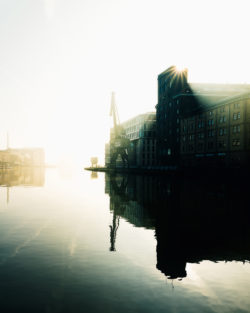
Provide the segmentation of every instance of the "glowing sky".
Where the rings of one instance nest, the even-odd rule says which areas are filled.
[[[190,81],[227,82],[250,82],[250,49],[249,36],[250,22],[249,15],[250,1],[198,0],[181,1],[151,0],[5,0],[0,0],[0,103],[1,107],[0,122],[0,133],[1,147],[5,147],[5,133],[9,130],[11,146],[15,147],[30,146],[41,146],[45,148],[48,162],[53,162],[65,156],[72,157],[84,164],[88,163],[90,155],[96,155],[102,160],[104,151],[104,144],[108,137],[111,121],[108,115],[110,102],[111,92],[115,90],[120,117],[122,121],[137,114],[153,110],[157,102],[157,75],[172,64],[183,65],[189,68],[189,77]]]

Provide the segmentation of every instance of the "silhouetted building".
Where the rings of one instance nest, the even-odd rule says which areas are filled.
[[[122,124],[125,131],[126,136],[131,142],[129,153],[129,160],[130,166],[142,167],[145,166],[151,166],[156,164],[156,117],[154,111],[149,113],[141,114],[135,117],[130,119]]]
[[[126,121],[120,125],[124,132],[124,136],[130,141],[130,145],[128,150],[129,166],[132,167],[137,167],[154,166],[156,163],[156,116],[154,112],[147,113],[141,114]],[[105,166],[108,167],[110,163],[110,143],[105,144]],[[118,156],[116,163],[116,167],[123,167],[122,159]],[[110,138],[114,137],[113,136],[113,129],[111,129],[110,134]]]
[[[242,84],[202,84],[188,83],[187,78],[187,70],[179,71],[174,66],[161,73],[158,77],[158,103],[156,107],[157,127],[157,148],[158,164],[162,166],[174,165],[187,167],[194,166],[217,166],[248,165],[250,160],[250,85]]]
[[[175,96],[187,86],[187,70],[182,71],[178,71],[176,67],[172,66],[158,76],[158,103],[156,106],[156,111],[157,157],[158,164],[162,166],[167,165],[177,165],[179,161],[180,147],[180,120],[181,106],[178,99],[174,99]]]
[[[181,122],[181,139],[180,143],[181,159],[182,166],[204,166],[208,165],[229,167],[234,166],[248,166],[250,159],[250,89],[248,85],[249,91],[236,95],[228,96],[226,91],[224,99],[220,99],[210,102],[203,99],[200,100],[199,95],[193,94],[203,105],[198,105],[192,110],[185,108]],[[231,93],[234,88],[239,94],[241,86],[231,85]],[[176,97],[181,99],[185,102],[185,95],[181,94]]]

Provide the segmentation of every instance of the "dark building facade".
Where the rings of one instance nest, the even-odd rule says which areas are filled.
[[[119,126],[124,130],[124,135],[129,141],[128,155],[129,163],[129,167],[151,167],[156,165],[156,117],[155,112],[150,112],[138,115],[124,122]],[[110,142],[105,145],[105,165],[107,168],[110,164]],[[124,167],[121,159],[118,155],[118,159],[116,161],[116,167]],[[113,129],[111,129],[110,136],[110,140],[112,140],[113,133]]]
[[[126,137],[130,140],[129,158],[129,162],[130,166],[141,167],[148,166],[152,166],[156,165],[156,119],[155,112],[150,112],[148,113],[141,114],[121,124],[124,129]]]
[[[180,119],[181,107],[178,99],[174,99],[174,96],[182,91],[187,85],[187,70],[182,71],[178,71],[176,67],[172,66],[158,76],[158,103],[156,107],[157,150],[157,154],[158,164],[162,166],[167,165],[176,165],[179,159],[180,149]]]
[[[208,106],[202,109],[199,108],[195,111],[186,113],[181,120],[181,133],[180,150],[182,165],[187,166],[202,166],[206,164],[221,166],[235,166],[248,165],[250,160],[250,92],[237,96],[231,97]]]
[[[158,146],[157,150],[158,162],[160,166],[174,165],[183,167],[204,166],[218,166],[223,167],[248,165],[250,160],[250,85],[242,84],[202,84],[188,83],[187,78],[187,69],[182,72],[178,72],[175,67],[171,67],[158,76],[158,103],[156,107],[157,125],[157,140]]]

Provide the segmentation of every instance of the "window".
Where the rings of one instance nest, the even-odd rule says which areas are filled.
[[[220,116],[219,121],[221,123],[227,122],[226,121],[226,116]]]
[[[198,139],[204,139],[204,133],[198,133]]]
[[[168,155],[171,155],[171,148],[168,148]]]
[[[234,113],[233,116],[233,120],[235,120],[240,119],[241,115],[239,111],[238,113]]]
[[[199,143],[198,146],[198,150],[202,150],[203,148],[203,143]]]
[[[237,126],[233,126],[233,133],[239,133],[240,131],[240,125],[235,125]]]
[[[208,133],[208,137],[213,137],[214,135],[214,130],[209,130]]]
[[[221,148],[225,148],[226,146],[225,141],[219,141],[218,143],[218,147]]]
[[[198,128],[203,128],[204,126],[204,121],[203,120],[199,120],[198,124]]]
[[[179,114],[179,109],[178,110],[177,108],[176,113]],[[177,99],[177,101],[178,101],[178,100]],[[178,102],[177,103],[178,105]]]
[[[220,108],[220,113],[226,112],[225,111],[225,107],[224,106]]]
[[[240,139],[235,139],[232,141],[232,145],[235,146],[240,146]]]
[[[195,140],[194,139],[194,134],[190,135],[189,136],[189,141]]]
[[[221,136],[226,135],[227,131],[227,129],[225,128],[220,128],[219,131],[219,135]]]
[[[209,119],[208,122],[209,127],[210,126],[214,125],[214,120],[213,119]]]
[[[213,147],[213,142],[208,142],[208,149],[212,149]]]
[[[234,108],[239,108],[240,106],[240,104],[238,103],[234,103]]]

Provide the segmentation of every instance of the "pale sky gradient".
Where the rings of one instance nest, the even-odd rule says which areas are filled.
[[[109,115],[111,92],[115,90],[120,117],[122,121],[137,114],[153,110],[157,102],[157,75],[171,65],[183,65],[189,68],[189,81],[226,82],[250,83],[250,42],[249,38],[250,22],[250,1],[198,0],[171,1],[165,0],[21,0],[0,0],[0,103],[1,107],[0,122],[0,146],[5,148],[5,134],[9,130],[11,147],[42,146],[46,149],[47,162],[54,162],[66,156],[87,165],[91,156],[97,155],[102,162],[104,153],[104,145],[108,138],[111,121]]]

